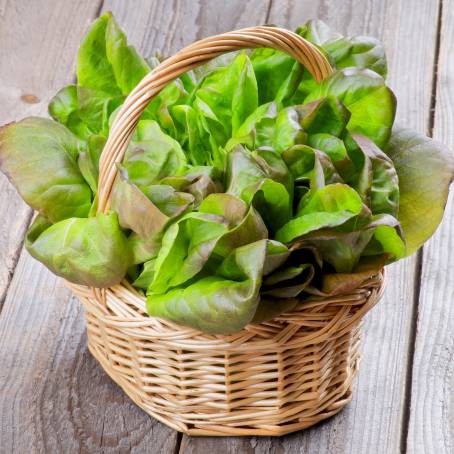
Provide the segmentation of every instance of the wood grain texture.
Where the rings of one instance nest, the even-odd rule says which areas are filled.
[[[352,403],[335,417],[308,430],[279,439],[259,438],[224,439],[220,440],[183,437],[180,453],[228,452],[255,453],[333,453],[396,453],[400,451],[402,431],[405,427],[405,397],[407,390],[407,367],[412,341],[412,324],[414,301],[416,257],[388,267],[387,289],[383,299],[367,318],[363,346],[363,357]],[[268,22],[293,28],[311,18],[319,18],[326,21],[337,31],[350,34],[367,34],[379,37],[384,41],[390,63],[389,74],[389,83],[396,93],[398,100],[397,122],[424,131],[428,130],[437,27],[437,2],[410,2],[403,0],[374,1],[300,0],[279,1],[273,0]]]
[[[170,453],[179,447],[177,435],[136,408],[110,380],[87,352],[83,319],[80,306],[58,280],[24,252],[21,256],[0,317],[0,452],[143,452]],[[132,42],[147,54],[157,49],[167,55],[199,38],[235,28],[267,22],[293,27],[311,17],[321,17],[337,30],[380,36],[384,39],[391,64],[389,80],[399,99],[398,121],[422,130],[428,125],[437,18],[437,1],[375,0],[292,0],[255,0],[251,1],[199,0],[171,1],[107,0],[102,9],[112,11]],[[393,453],[399,451],[401,434],[415,281],[414,276],[415,260],[411,259],[390,268],[387,295],[368,319],[360,374],[353,403],[337,417],[310,430],[279,439],[235,438],[183,438],[180,453]],[[46,103],[54,91],[72,78],[77,44],[96,11],[98,2],[40,1],[23,0],[16,2],[0,1],[0,61],[13,63],[0,72],[1,123],[32,114],[44,114]],[[447,254],[453,238],[440,245],[450,232],[446,224],[425,252],[424,279],[415,363],[412,415],[408,445],[411,452],[449,452],[453,442],[452,363],[452,332],[454,317],[446,308],[453,295],[445,290],[453,288]],[[21,241],[30,213],[4,179],[0,179],[0,210],[5,220],[0,233],[0,306],[19,254]],[[453,67],[447,56],[452,53],[445,37],[443,50],[445,71],[441,69],[439,83],[440,102],[437,106],[436,135],[445,141],[452,133],[454,95],[447,85]],[[445,6],[445,34],[453,43],[452,16],[453,5]],[[437,422],[426,424],[432,411]],[[425,367],[415,369],[420,362],[425,362]],[[437,289],[439,302],[434,296]]]
[[[454,199],[452,187],[444,219],[439,229],[432,239],[424,247],[416,341],[413,365],[412,384],[411,415],[407,442],[408,452],[413,454],[426,453],[449,454],[454,453],[454,262],[452,253],[454,249]],[[454,154],[454,62],[452,57],[454,53],[454,0],[443,1],[441,36],[437,83],[433,137],[449,146]]]
[[[61,280],[57,279],[24,251],[18,264],[0,321],[0,356],[2,364],[0,371],[0,453],[71,453],[75,452],[96,453],[142,452],[169,453],[174,451],[177,438],[174,432],[156,423],[133,404],[108,377],[88,352],[81,306],[62,285]]]
[[[35,1],[0,1],[0,60],[2,64],[0,72],[0,125],[31,115],[42,115],[46,113],[48,102],[55,92],[74,77],[74,57],[81,37],[96,13],[98,1],[83,0],[79,2],[39,0]],[[3,174],[0,174],[0,212],[2,216],[2,227],[0,231],[0,311],[20,253],[23,237],[31,216],[31,211],[16,193]]]

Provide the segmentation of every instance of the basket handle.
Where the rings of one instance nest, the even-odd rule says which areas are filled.
[[[200,40],[188,46],[169,58],[165,60],[152,71],[146,75],[128,96],[117,114],[111,127],[109,136],[100,158],[100,168],[98,186],[98,212],[108,212],[110,205],[110,195],[117,171],[116,164],[122,160],[140,116],[152,98],[158,94],[168,83],[175,79],[181,74],[202,64],[224,53],[247,48],[272,48],[285,52],[306,67],[318,83],[331,74],[333,70],[323,53],[314,45],[295,33],[285,29],[267,26],[259,26],[230,32]]]

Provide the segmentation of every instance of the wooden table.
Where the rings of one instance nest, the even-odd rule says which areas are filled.
[[[23,236],[32,215],[3,176],[0,180],[0,311],[0,453],[11,453],[133,452],[138,453],[358,453],[454,453],[454,239],[451,228],[454,218],[452,198],[441,229],[419,254],[389,268],[386,296],[368,317],[361,369],[352,403],[337,416],[309,430],[279,439],[263,438],[191,438],[177,434],[140,411],[104,373],[87,351],[82,308],[60,281],[22,250]],[[90,22],[105,10],[112,10],[132,43],[146,55],[158,49],[166,55],[197,39],[224,31],[257,24],[274,23],[292,28],[310,18],[319,17],[341,32],[379,36],[386,44],[390,64],[388,80],[399,98],[398,121],[432,135],[454,147],[454,0],[141,0],[14,0],[0,0],[0,124],[31,115],[45,115],[47,103],[56,90],[73,80],[77,47]]]

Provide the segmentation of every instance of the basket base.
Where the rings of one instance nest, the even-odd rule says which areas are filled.
[[[89,341],[88,347],[90,352],[99,363],[103,369],[116,384],[120,386],[123,390],[134,402],[138,406],[148,414],[162,423],[175,430],[190,436],[282,436],[308,428],[318,423],[335,415],[343,409],[352,400],[352,380],[357,374],[360,357],[356,357],[350,380],[345,384],[345,392],[341,395],[323,411],[310,416],[301,417],[299,420],[297,414],[292,420],[297,422],[279,425],[271,425],[263,428],[245,427],[240,428],[235,426],[204,424],[197,425],[189,424],[176,424],[174,419],[167,418],[164,414],[158,413],[152,408],[145,405],[141,399],[137,399],[137,394],[131,384],[129,385],[119,378],[117,374],[111,373],[112,370],[104,352],[92,346]]]
[[[268,322],[248,325],[242,330],[229,336],[211,335],[148,316],[145,310],[145,299],[127,286],[120,285],[102,292],[81,286],[70,285],[85,308],[89,350],[106,372],[138,406],[150,415],[175,430],[189,435],[206,436],[279,436],[304,429],[336,414],[351,400],[353,380],[358,371],[361,319],[379,299],[383,290],[383,277],[380,273],[349,294],[314,298],[304,301],[290,312],[279,316]]]

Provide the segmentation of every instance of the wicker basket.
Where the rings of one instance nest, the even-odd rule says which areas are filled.
[[[105,370],[142,409],[172,428],[193,435],[281,435],[308,427],[338,412],[351,399],[351,384],[358,367],[361,318],[381,297],[384,276],[380,273],[349,294],[332,297],[315,296],[301,303],[290,313],[282,315],[267,323],[249,325],[239,332],[230,336],[210,335],[146,315],[145,298],[126,282],[108,289],[94,289],[72,284],[68,284],[84,305],[87,319],[89,349]],[[166,60],[143,79],[126,100],[115,120],[100,161],[99,194],[99,211],[108,212],[110,193],[116,174],[115,163],[121,161],[138,119],[150,100],[170,81],[187,71],[223,53],[244,48],[269,47],[284,51],[302,63],[319,82],[333,71],[324,56],[311,44],[292,32],[274,27],[256,27],[228,33],[198,41]]]

